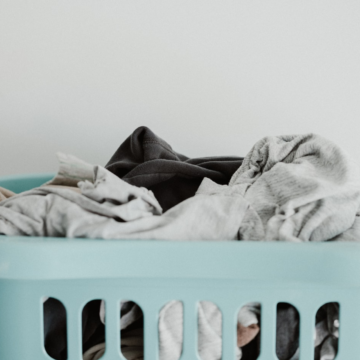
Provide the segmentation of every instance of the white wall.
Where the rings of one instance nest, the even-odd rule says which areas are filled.
[[[238,0],[0,0],[0,175],[25,172],[54,171],[57,167],[55,152],[59,150],[72,153],[90,162],[105,164],[121,142],[139,125],[147,125],[171,144],[178,151],[191,156],[222,155],[226,154],[245,155],[255,141],[264,136],[274,134],[316,132],[339,143],[360,158],[359,132],[360,128],[360,2],[356,0]]]

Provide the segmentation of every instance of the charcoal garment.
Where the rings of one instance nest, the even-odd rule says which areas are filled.
[[[195,193],[204,177],[208,178],[219,184],[227,184],[233,174],[241,165],[243,158],[232,156],[221,156],[197,158],[191,159],[174,151],[170,145],[155,134],[147,127],[139,127],[123,142],[111,158],[105,167],[112,172],[130,184],[146,188],[152,191],[159,202],[164,212],[181,202],[195,195]]]
[[[44,301],[44,344],[46,352],[55,360],[67,360],[67,343],[66,320],[66,311],[63,305],[59,300],[53,298],[49,298]],[[103,342],[105,334],[105,329],[98,315],[101,301],[99,300],[93,300],[85,305],[82,312],[82,334],[83,351],[85,352],[96,344]]]

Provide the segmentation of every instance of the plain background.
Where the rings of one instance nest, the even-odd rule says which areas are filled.
[[[315,132],[333,140],[354,154],[360,163],[360,2],[356,0],[262,0],[176,0],[0,0],[0,175],[31,172],[51,172],[57,169],[56,151],[68,152],[93,163],[104,165],[120,144],[137,126],[146,125],[170,143],[175,150],[192,157],[216,155],[245,155],[256,141],[267,135]]]

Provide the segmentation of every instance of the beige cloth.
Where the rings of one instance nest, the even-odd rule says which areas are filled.
[[[15,195],[15,193],[7,189],[0,187],[0,201],[2,201],[11,197]]]
[[[243,347],[252,341],[256,336],[259,333],[260,329],[258,324],[253,324],[245,328],[242,324],[238,323],[237,328],[237,346],[239,347]]]

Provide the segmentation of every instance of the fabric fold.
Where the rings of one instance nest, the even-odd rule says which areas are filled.
[[[171,146],[147,127],[143,126],[136,129],[120,146],[108,162],[105,167],[119,177],[130,184],[141,187],[145,187],[152,190],[164,211],[166,211],[194,195],[202,180],[206,177],[220,184],[227,184],[234,172],[238,169],[242,162],[243,158],[234,156],[220,156],[197,158],[191,159],[173,150]]]

